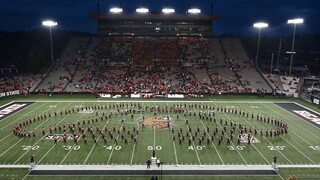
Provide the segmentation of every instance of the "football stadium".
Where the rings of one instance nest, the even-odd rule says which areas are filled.
[[[320,179],[320,112],[319,61],[313,62],[314,66],[309,69],[303,68],[294,63],[295,58],[308,62],[308,56],[294,50],[295,34],[304,19],[288,19],[289,26],[294,26],[293,39],[287,42],[289,49],[288,64],[280,66],[275,62],[267,66],[263,64],[264,51],[260,41],[261,30],[268,27],[268,23],[262,22],[255,23],[254,27],[259,30],[259,37],[255,37],[255,47],[250,49],[238,36],[215,36],[215,21],[223,21],[223,15],[215,14],[211,3],[211,13],[202,13],[200,9],[189,6],[185,14],[175,12],[173,8],[158,9],[158,13],[149,11],[146,5],[137,8],[135,13],[123,13],[127,10],[121,6],[114,7],[107,11],[101,11],[98,3],[97,11],[88,14],[90,20],[96,23],[97,33],[91,34],[78,34],[60,41],[66,43],[54,54],[55,26],[60,26],[58,21],[43,21],[43,26],[50,29],[50,39],[47,54],[49,65],[43,73],[19,73],[19,69],[14,66],[1,68],[0,91],[0,179],[144,179],[300,179]]]

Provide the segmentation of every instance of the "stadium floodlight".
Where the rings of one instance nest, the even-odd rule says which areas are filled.
[[[296,26],[297,24],[301,24],[305,21],[301,18],[297,18],[295,19],[291,19],[286,22],[289,24],[293,24],[294,26],[293,37],[292,44],[292,48],[291,52],[294,52],[295,35],[296,30]],[[290,63],[289,74],[290,75],[291,75],[292,67],[293,57],[294,53],[291,53]]]
[[[57,22],[49,20],[45,21],[43,21],[42,24],[44,26],[50,27],[58,25],[57,24]]]
[[[144,7],[140,8],[138,8],[137,7],[136,12],[140,14],[144,14],[149,12],[149,9],[148,9]]]
[[[291,19],[286,22],[289,24],[300,24],[304,22],[304,19],[300,18],[296,18],[298,19]]]
[[[259,30],[258,43],[257,47],[257,51],[256,55],[255,62],[257,65],[259,55],[260,45],[261,29],[264,28],[268,27],[268,23],[260,22],[256,23],[254,23],[253,27],[258,28]]]
[[[200,14],[201,12],[201,10],[197,8],[189,8],[188,11],[189,14]]]
[[[163,8],[162,11],[164,14],[170,14],[175,13],[175,9],[171,8]]]
[[[110,13],[115,14],[119,14],[123,12],[123,9],[121,8],[115,7],[110,9]]]
[[[254,25],[253,26],[257,28],[263,28],[268,27],[268,24],[263,22],[258,22],[260,23],[254,23]]]
[[[52,65],[54,65],[54,61],[53,50],[53,45],[52,36],[52,32],[51,28],[58,25],[58,23],[54,21],[50,20],[45,20],[47,21],[43,21],[42,24],[44,26],[49,27],[50,34],[50,38],[51,52],[51,57]]]

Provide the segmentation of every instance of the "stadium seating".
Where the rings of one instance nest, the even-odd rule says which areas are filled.
[[[283,91],[289,96],[294,96],[295,93],[297,93],[297,88],[299,81],[300,78],[289,76],[280,76],[282,85],[283,87]]]
[[[231,67],[232,70],[240,81],[242,86],[246,89],[247,92],[261,90],[266,92],[270,92],[273,90],[269,86],[265,81],[261,75],[260,75],[250,59],[247,55],[239,39],[237,38],[223,38],[222,40],[222,44],[225,50],[226,54],[226,60]]]
[[[258,72],[255,67],[251,65],[249,60],[239,40],[233,39],[200,38],[186,37],[181,38],[151,37],[122,37],[105,36],[101,37],[81,37],[73,38],[69,43],[63,55],[54,67],[45,77],[36,90],[41,91],[64,92],[84,92],[123,93],[127,94],[132,93],[145,93],[160,94],[177,93],[193,94],[232,93],[252,93],[259,89],[271,92],[271,89]]]
[[[72,38],[68,44],[61,58],[57,60],[54,66],[51,71],[47,74],[37,88],[37,91],[44,92],[50,91],[55,92],[62,92],[66,87],[70,81],[72,76],[80,62],[82,57],[83,52],[86,50],[86,45],[89,41],[89,37],[78,37],[76,38]]]

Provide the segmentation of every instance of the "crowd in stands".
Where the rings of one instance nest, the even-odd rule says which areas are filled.
[[[288,76],[280,76],[281,78],[281,82],[283,87],[283,91],[288,95],[293,96],[296,92],[297,94],[299,78]]]
[[[2,77],[0,80],[0,92],[5,92],[18,90],[24,93],[30,93],[28,92],[34,89],[32,89],[41,79],[41,75],[32,75],[20,74],[22,75],[8,76]]]
[[[126,94],[137,93],[168,94],[172,93],[195,94],[232,93],[255,93],[259,91],[267,92],[266,90],[256,89],[252,88],[251,84],[261,84],[266,83],[259,78],[255,82],[242,76],[245,71],[254,67],[247,61],[229,58],[224,54],[224,68],[229,70],[232,74],[224,77],[221,73],[215,70],[213,61],[217,62],[219,56],[212,49],[212,43],[210,39],[189,37],[179,38],[139,37],[127,37],[105,36],[98,39],[97,43],[87,41],[78,46],[73,46],[74,55],[67,54],[63,60],[58,60],[51,72],[51,79],[44,80],[45,88],[41,91],[50,92],[87,92],[94,93],[98,92],[109,93],[122,93]],[[7,89],[0,89],[0,91],[5,91],[11,88],[18,89],[22,87],[29,90],[38,78],[24,79],[15,84],[10,81],[0,82],[2,88],[4,83]]]

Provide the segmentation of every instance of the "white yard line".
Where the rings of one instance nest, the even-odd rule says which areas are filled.
[[[176,150],[175,143],[176,142],[172,141],[174,149],[175,156],[176,162],[177,167],[179,163],[178,162],[177,154]]]
[[[72,151],[77,144],[78,143],[74,143],[73,146],[72,146],[67,154],[66,156],[65,154],[65,156],[60,163],[61,166],[62,164],[68,156]],[[78,138],[80,139],[82,136],[82,135]]]
[[[26,180],[24,179],[29,175],[31,171],[27,171],[29,172],[24,176],[22,180]]]
[[[293,164],[292,161],[291,161],[282,153],[281,152],[281,151],[276,148],[276,149],[286,160],[292,164]],[[262,137],[266,140],[267,140],[270,145],[275,146],[275,145],[270,142],[265,136]],[[252,127],[254,127],[249,121],[245,119]],[[249,110],[245,108],[246,107],[240,106],[243,107],[245,109],[247,110],[245,111],[251,112]]]
[[[101,136],[101,133],[97,139],[97,142],[94,144],[86,158],[83,164],[84,165],[85,165],[91,154],[98,142]],[[109,120],[108,120],[103,127],[104,128],[109,122]]]
[[[58,143],[55,143],[47,152],[43,157],[42,155],[42,157],[38,162],[37,164],[39,164],[50,152]],[[84,114],[83,112],[83,114],[77,119],[81,119],[81,118]],[[69,129],[68,132],[70,131]]]
[[[36,163],[39,164],[50,152],[57,144],[56,142],[46,153],[46,154],[42,156],[42,158]]]
[[[155,152],[156,144],[156,139],[155,132],[156,134],[155,129],[155,127],[153,127],[154,133],[154,140],[153,149]],[[157,108],[156,102],[154,102],[155,110],[155,111],[157,114],[157,116],[159,112],[157,112],[156,108],[157,110],[156,106]]]
[[[18,142],[13,145],[0,155],[0,158],[2,156],[16,145],[21,141],[24,139],[22,137]],[[42,125],[44,122],[42,123],[38,126],[38,127]],[[48,118],[45,122],[46,122],[47,120],[51,118]],[[10,132],[9,136],[11,134]],[[37,127],[36,126],[36,128],[37,128]],[[27,152],[28,152],[28,151],[27,150]]]
[[[201,161],[196,148],[194,141],[193,142],[193,147],[197,156],[199,163],[200,167],[202,165]]]
[[[237,148],[235,148],[235,149],[242,159],[247,166],[247,163],[243,156],[241,154],[238,150]],[[223,111],[222,113],[230,120],[231,120]],[[236,147],[233,142],[231,140],[230,143],[235,147]],[[220,124],[217,123],[221,130],[223,129],[220,125]],[[230,137],[226,134],[226,135],[228,138]],[[216,103],[212,101],[214,104]]]
[[[174,153],[175,154],[176,166],[178,166],[179,162],[178,164],[178,159],[175,145],[175,142],[171,139],[172,143],[173,143]],[[169,110],[168,113],[169,117],[171,117],[171,114]],[[171,133],[172,131],[173,123],[170,128]],[[166,102],[166,106],[169,106],[167,104]],[[171,138],[172,138],[172,132],[171,134]]]
[[[113,147],[108,159],[107,164],[108,165],[110,161],[114,150],[116,145],[116,143],[114,143]],[[122,125],[121,123],[120,129],[122,130],[123,123]],[[118,136],[121,134],[116,135]],[[121,131],[120,130],[120,132],[121,132]]]
[[[259,150],[260,149],[256,149],[258,148],[252,143],[251,144],[261,156],[268,164],[271,164],[266,158]],[[243,116],[239,116],[243,119],[246,120]],[[240,104],[239,106],[241,106]],[[249,111],[248,110],[248,112],[249,112]]]
[[[27,115],[37,110],[41,107],[47,104],[42,104],[44,105],[41,105],[35,109],[31,111],[27,112],[29,113],[24,114],[20,117],[10,123],[5,126],[4,125],[1,129],[0,127],[0,130],[2,130],[11,125],[14,123],[15,123],[20,120]],[[3,121],[11,116],[15,115],[17,113],[27,109],[28,108],[36,104],[37,103],[34,103],[25,108],[14,113],[9,116],[8,116],[1,121]]]
[[[301,153],[299,154],[301,154],[314,164],[317,164],[315,162],[311,160],[308,156],[301,151],[295,146],[287,140],[281,136],[279,136],[287,142],[299,152]]]
[[[132,154],[130,163],[131,167],[133,164],[132,164],[135,150],[136,144],[135,142],[134,144]]]
[[[267,108],[273,111],[285,119],[293,123],[298,126],[302,129],[304,130],[315,137],[315,138],[320,139],[320,137],[314,134],[313,133],[306,129],[302,126],[293,121],[288,118],[284,116],[280,113],[278,111],[274,110],[269,107],[262,104],[260,104]],[[291,113],[291,112],[286,110],[283,108],[282,108],[285,112],[289,112],[292,115],[298,118],[304,122],[306,122],[315,127],[318,128],[318,127],[311,123],[303,119],[295,114]],[[275,104],[273,104],[274,106],[278,107],[280,106],[276,106]]]
[[[156,131],[154,127],[153,126],[154,134],[153,132],[154,136],[154,142],[153,147],[154,151],[156,147],[156,134],[155,136],[156,132],[154,131]]]
[[[193,147],[195,151],[197,158],[199,162],[200,167],[202,164],[199,156],[194,142],[192,143],[193,145]]]
[[[315,164],[317,164],[315,162],[311,160],[308,156],[301,151],[295,146],[287,140],[281,135],[279,136],[288,143],[301,154],[305,157],[310,161]],[[271,111],[278,113],[274,110],[269,108],[271,110],[273,110]],[[260,109],[259,111],[261,112]]]
[[[13,164],[16,164],[22,157],[28,153],[31,149],[28,150],[16,160]],[[43,140],[44,137],[49,134],[49,132],[47,133],[38,140],[37,142],[32,145],[32,147],[36,145],[42,140]],[[43,122],[44,123],[38,124],[40,125],[35,128],[36,129],[41,126],[45,123],[53,117],[49,118]],[[59,123],[69,116],[69,113],[67,116],[62,119],[57,123]],[[70,105],[72,103],[69,103],[69,104],[64,107],[64,108]]]
[[[11,135],[13,135],[13,133],[9,133],[9,134],[2,138],[0,141],[1,142],[5,139]]]
[[[38,109],[42,106],[37,107],[39,108],[34,109],[34,110],[29,112],[26,114],[25,114],[18,119],[7,125],[1,129],[1,130],[6,127],[17,121],[21,120],[21,118],[27,115],[28,114],[29,114],[37,109]],[[11,131],[10,133],[0,140],[1,143],[4,139],[5,139],[11,135],[13,135],[13,134]],[[45,112],[48,111],[47,109]]]
[[[285,180],[279,173],[278,171],[275,171],[282,180]]]
[[[1,158],[6,152],[7,152],[15,146],[20,142],[25,139],[22,138],[14,144],[4,152],[0,155]]]
[[[222,163],[223,166],[225,164],[220,154],[215,145],[213,141],[211,143],[216,151]],[[203,122],[200,118],[200,121],[204,129],[206,129],[204,124],[203,123]],[[210,138],[209,133],[208,131],[207,134],[206,134],[208,138]]]
[[[198,154],[197,149],[195,145],[194,141],[192,141],[194,151],[195,151],[198,161],[199,161],[199,165],[201,166],[202,164],[200,158]],[[190,138],[192,135],[192,133],[191,135],[189,131],[188,133]],[[189,128],[188,125],[187,126],[186,124],[187,128]]]
[[[309,108],[298,103],[294,102],[293,103],[298,105],[310,111],[311,111],[316,114],[320,116],[320,113]]]
[[[136,143],[134,143],[134,144],[131,157],[130,164],[130,165],[134,165],[131,163],[133,163],[133,159],[135,151],[136,145]],[[141,110],[139,119],[141,119],[142,115],[142,111]],[[144,103],[142,103],[142,108],[144,108]],[[139,124],[137,128],[139,131]]]

